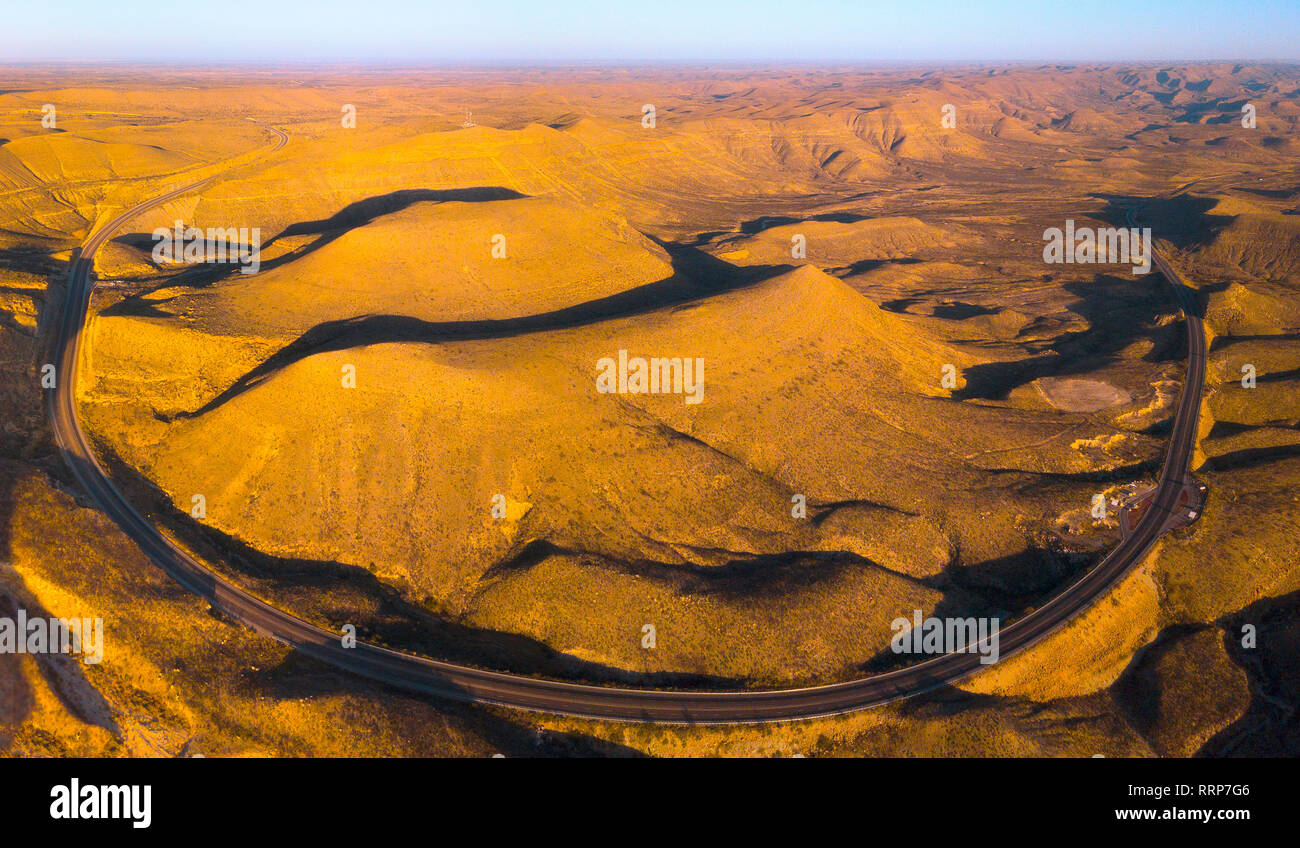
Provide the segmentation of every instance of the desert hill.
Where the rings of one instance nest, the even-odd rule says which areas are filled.
[[[377,753],[653,752],[1161,755],[1287,749],[1290,724],[1252,692],[1287,692],[1280,647],[1294,640],[1297,347],[1295,133],[1300,121],[1300,77],[1287,65],[1049,64],[999,68],[380,70],[23,69],[0,99],[0,556],[3,599],[115,617],[119,649],[103,667],[76,677],[34,662],[0,663],[0,748],[16,753],[344,753],[359,722]],[[1115,519],[1090,516],[1092,498],[1153,481],[1183,372],[1183,327],[1169,287],[1122,265],[1044,264],[1043,230],[1065,223],[1117,227],[1134,204],[1204,305],[1212,342],[1197,471],[1213,493],[1201,523],[1161,547],[1084,616],[1035,649],[935,700],[782,730],[702,729],[669,734],[409,700],[312,666],[215,616],[160,575],[100,514],[81,505],[52,445],[35,380],[73,252],[96,226],[136,202],[208,175],[207,186],[140,217],[100,250],[80,383],[82,421],[116,480],[153,519],[235,582],[309,619],[409,651],[528,674],[648,686],[797,685],[839,680],[911,660],[888,652],[889,620],[909,612],[1016,617],[1061,590],[1119,539]],[[151,231],[174,224],[260,229],[261,271],[153,263]],[[704,360],[700,395],[599,393],[597,362],[620,355]],[[1235,650],[1241,624],[1258,624],[1267,657]],[[58,128],[40,125],[43,104],[58,106]],[[1240,387],[1242,364],[1257,366],[1257,387]],[[658,627],[658,648],[640,647],[646,623]],[[1258,127],[1240,125],[1245,102],[1257,108]]]

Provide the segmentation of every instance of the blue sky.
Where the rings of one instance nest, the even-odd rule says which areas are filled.
[[[472,64],[823,62],[897,63],[906,62],[1251,59],[1300,59],[1300,0],[1083,0],[1071,2],[892,0],[650,0],[602,3],[585,0],[373,0],[298,2],[267,0],[0,0],[0,62],[51,60],[137,60],[175,62],[384,62],[441,65]]]

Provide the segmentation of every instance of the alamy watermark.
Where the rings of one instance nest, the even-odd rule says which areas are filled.
[[[115,820],[129,820],[136,829],[147,829],[151,823],[151,785],[114,785],[82,784],[76,777],[67,784],[54,785],[51,789],[50,818],[57,820],[79,819],[88,820],[104,819]]]
[[[901,617],[894,619],[890,627],[896,633],[891,642],[892,650],[896,653],[926,654],[969,653],[980,654],[980,664],[994,664],[999,659],[999,619],[985,617],[949,618],[923,617],[922,611],[917,609],[911,620]]]
[[[1132,264],[1133,274],[1145,274],[1151,271],[1152,234],[1150,228],[1076,228],[1073,219],[1067,219],[1063,228],[1050,227],[1043,232],[1044,241],[1043,260],[1049,264]]]
[[[629,357],[626,349],[620,349],[616,358],[603,357],[596,361],[596,388],[598,393],[639,394],[682,394],[686,404],[698,404],[703,400],[704,358]]]
[[[172,263],[239,263],[243,274],[256,274],[260,268],[261,228],[210,228],[186,227],[179,219],[172,228],[160,227],[153,231],[154,247],[151,255],[155,264]]]
[[[0,654],[81,654],[85,664],[91,665],[101,663],[103,656],[103,618],[56,618],[28,617],[25,609],[19,608],[15,618],[0,617]]]

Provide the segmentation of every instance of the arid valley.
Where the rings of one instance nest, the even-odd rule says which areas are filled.
[[[1300,66],[1277,63],[457,69],[0,65],[0,608],[103,622],[102,660],[0,652],[0,753],[17,756],[562,756],[1225,756],[1300,752]],[[1149,543],[1070,609],[991,661],[892,697],[812,709],[776,723],[682,709],[682,723],[566,707],[515,710],[509,697],[437,696],[370,678],[269,637],[262,627],[172,578],[87,481],[89,474],[208,580],[340,639],[520,680],[684,693],[815,689],[910,669],[926,659],[898,648],[899,620],[1040,621],[1163,509]],[[1187,478],[1168,488],[1161,472],[1185,425]],[[69,450],[74,428],[90,453]]]

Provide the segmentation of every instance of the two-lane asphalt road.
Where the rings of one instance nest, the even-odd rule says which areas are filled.
[[[954,682],[985,668],[976,653],[953,653],[934,657],[917,665],[845,683],[795,689],[764,691],[692,691],[646,690],[578,684],[482,670],[414,656],[363,643],[345,648],[340,636],[273,607],[228,582],[168,540],[118,491],[96,458],[80,426],[76,401],[77,364],[93,281],[91,271],[95,250],[134,216],[203,185],[206,179],[133,207],[92,234],[71,269],[67,298],[52,347],[57,368],[57,388],[48,394],[48,410],[62,456],[91,499],[123,529],[157,565],[187,589],[207,600],[213,607],[269,637],[338,668],[411,691],[467,701],[609,720],[684,723],[741,723],[805,718],[849,712],[918,694]],[[1056,630],[1103,595],[1104,591],[1137,563],[1163,533],[1180,523],[1177,505],[1188,478],[1188,465],[1194,445],[1205,364],[1204,332],[1189,301],[1185,305],[1189,347],[1187,373],[1153,507],[1147,510],[1131,533],[1104,560],[1074,584],[1032,612],[1001,629],[999,648],[1003,658],[1022,650]],[[1160,271],[1176,288],[1181,282],[1163,258],[1155,258]]]

